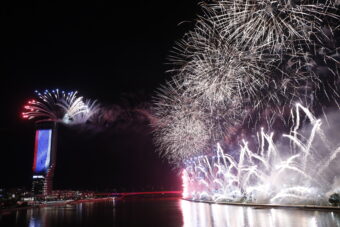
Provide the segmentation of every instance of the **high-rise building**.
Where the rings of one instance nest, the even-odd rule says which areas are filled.
[[[45,121],[36,123],[35,145],[34,150],[33,168],[32,191],[35,195],[48,195],[52,192],[54,171],[55,170],[56,158],[57,134],[57,122],[52,122]]]

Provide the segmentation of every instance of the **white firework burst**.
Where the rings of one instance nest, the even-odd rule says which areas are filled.
[[[167,157],[170,162],[175,162],[196,155],[204,153],[211,139],[212,126],[208,124],[207,119],[204,112],[200,110],[200,107],[196,101],[183,95],[177,86],[168,82],[168,86],[163,88],[156,98],[156,105],[154,110],[155,114],[158,119],[154,132],[155,136],[155,141],[161,155]]]
[[[311,0],[221,0],[207,5],[205,8],[216,26],[220,28],[222,32],[229,42],[247,49],[257,46],[266,46],[273,51],[281,51],[289,49],[293,50],[296,43],[313,44],[313,38],[323,37],[322,28],[325,20],[333,18],[339,19],[339,16],[335,13],[337,8],[334,1],[330,0],[323,1]]]
[[[224,107],[229,110],[229,118],[232,116],[240,116],[240,112],[242,107],[241,103],[248,101],[257,104],[257,98],[259,91],[264,89],[270,80],[270,72],[275,69],[275,62],[278,61],[277,55],[264,54],[261,48],[255,48],[247,50],[241,50],[234,46],[229,44],[217,29],[207,21],[199,21],[194,30],[187,33],[183,40],[176,45],[172,62],[177,68],[173,70],[176,74],[176,79],[181,82],[185,89],[185,95],[197,100],[208,108],[213,109]]]

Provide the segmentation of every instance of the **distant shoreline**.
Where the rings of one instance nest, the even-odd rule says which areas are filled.
[[[8,208],[0,209],[0,215],[13,212],[13,211],[29,209],[36,209],[53,206],[63,206],[69,204],[73,205],[74,204],[89,202],[93,202],[111,200],[115,198],[113,197],[106,197],[104,198],[97,198],[87,199],[75,200],[55,201],[55,203],[53,203],[54,201],[52,203],[40,204],[31,205],[14,207]]]

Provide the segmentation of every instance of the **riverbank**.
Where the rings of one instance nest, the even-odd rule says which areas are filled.
[[[340,212],[340,207],[328,206],[307,205],[290,205],[270,204],[263,204],[247,203],[227,202],[218,202],[210,201],[198,200],[182,199],[184,200],[192,202],[201,203],[216,204],[223,205],[242,206],[246,206],[253,207],[256,209],[269,209],[274,208],[278,209],[283,208],[301,209],[312,210],[323,210]]]
[[[70,204],[70,205],[75,204],[89,202],[94,202],[105,201],[114,199],[114,197],[107,197],[103,198],[93,198],[89,199],[73,200],[67,200],[61,201],[63,200],[56,201],[52,201],[44,203],[38,203],[25,206],[21,206],[8,208],[0,209],[0,215],[11,212],[19,210],[31,209],[47,207],[52,206],[64,206]]]

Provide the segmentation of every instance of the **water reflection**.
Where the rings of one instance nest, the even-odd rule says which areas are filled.
[[[278,227],[290,227],[294,226],[303,227],[340,227],[340,212],[334,212],[316,211],[292,209],[257,209],[250,207],[233,206],[199,203],[190,202],[175,198],[141,198],[129,199],[98,201],[97,202],[75,203],[66,205],[37,208],[22,209],[0,213],[0,226],[37,227],[46,227],[109,226],[161,226],[208,227],[212,226],[235,227],[265,227],[269,226]]]
[[[112,226],[112,216],[113,218],[112,209],[114,206],[114,201],[107,200],[103,202],[96,202],[76,203],[64,205],[51,206],[39,208],[18,209],[18,210],[11,212],[0,213],[0,226],[15,226],[40,227],[48,227],[61,226],[65,227],[72,226],[95,226],[100,221],[105,221],[105,224]]]
[[[184,227],[208,226],[225,227],[259,227],[257,226],[266,227],[288,227],[292,226],[307,227],[340,227],[340,213],[336,212],[315,211],[296,209],[257,209],[252,207],[232,206],[201,203],[197,203],[181,200],[180,205],[182,210],[183,216]]]
[[[42,227],[40,220],[32,217],[29,221],[29,227]]]

